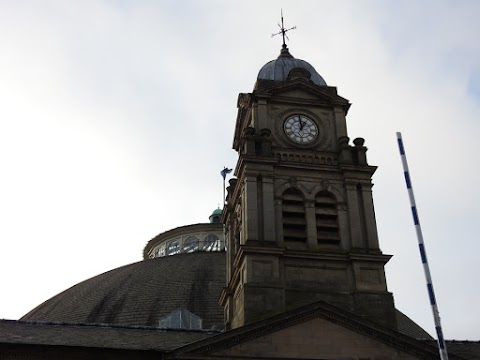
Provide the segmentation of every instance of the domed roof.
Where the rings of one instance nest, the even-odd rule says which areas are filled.
[[[219,223],[221,222],[222,210],[219,208],[217,208],[217,209],[213,211],[211,215],[209,217],[210,223]]]
[[[218,299],[225,282],[225,252],[196,252],[146,260],[121,267],[107,272],[82,282],[49,299],[22,317],[21,320],[78,323],[105,323],[122,325],[159,326],[159,320],[180,308],[186,309],[203,319],[203,329],[209,329],[213,326],[223,329],[223,308],[218,305]]]
[[[310,80],[315,84],[321,86],[325,86],[327,85],[324,79],[319,74],[312,65],[303,60],[294,58],[289,52],[287,47],[284,45],[278,58],[269,62],[262,67],[259,72],[257,78],[259,80],[264,80],[285,81],[289,78],[290,72],[294,69],[302,69],[308,71]]]
[[[179,309],[186,309],[202,319],[204,329],[209,329],[215,326],[220,329],[224,327],[223,318],[223,308],[217,303],[225,282],[226,252],[197,252],[150,259],[120,267],[84,281],[51,298],[25,315],[19,320],[87,324],[110,324],[128,326],[148,326],[159,327],[159,320]],[[425,331],[402,313],[396,310],[399,332],[422,339],[431,337]]]
[[[217,209],[213,211],[211,215],[222,215],[222,209],[218,208]]]

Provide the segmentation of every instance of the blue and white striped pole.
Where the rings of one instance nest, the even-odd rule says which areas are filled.
[[[413,219],[415,225],[419,248],[421,258],[424,270],[430,302],[432,309],[437,336],[437,342],[441,360],[448,360],[448,355],[441,325],[441,322],[435,296],[427,258],[422,232],[415,200],[407,161],[403,143],[401,133],[397,131],[397,139],[402,162],[404,171],[405,180],[410,200]]]

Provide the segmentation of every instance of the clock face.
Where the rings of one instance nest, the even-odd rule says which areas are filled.
[[[318,128],[314,121],[307,117],[303,115],[293,115],[286,119],[284,123],[284,129],[285,133],[290,139],[299,144],[309,144],[313,142],[317,138],[318,134]]]

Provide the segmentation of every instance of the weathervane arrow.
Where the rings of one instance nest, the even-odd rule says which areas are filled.
[[[272,37],[276,36],[281,34],[283,39],[283,43],[282,47],[285,48],[286,48],[286,44],[285,37],[288,41],[289,40],[288,35],[287,37],[286,33],[291,30],[296,29],[296,26],[290,27],[292,28],[285,29],[284,25],[283,14],[283,9],[281,9],[281,26],[279,23],[278,25],[280,29],[281,30],[277,33],[272,34]]]

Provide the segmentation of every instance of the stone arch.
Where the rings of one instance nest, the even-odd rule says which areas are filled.
[[[344,195],[342,191],[334,183],[333,185],[328,182],[329,181],[325,181],[321,183],[322,184],[316,186],[312,191],[313,196],[316,196],[317,193],[321,191],[327,191],[333,195],[337,203],[343,203],[344,201]]]
[[[291,179],[278,186],[275,189],[275,197],[278,198],[282,198],[283,194],[287,189],[292,188],[296,189],[302,193],[303,197],[303,199],[308,199],[309,197],[309,193],[310,193],[307,188],[300,183],[295,179]]]

